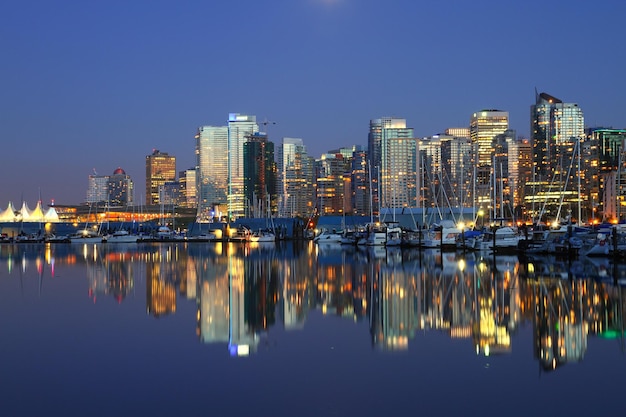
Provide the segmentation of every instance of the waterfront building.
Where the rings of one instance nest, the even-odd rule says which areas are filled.
[[[196,156],[198,221],[209,221],[215,217],[219,218],[221,213],[227,213],[228,191],[228,166],[229,162],[228,151],[228,126],[200,126],[196,135]]]
[[[259,132],[259,128],[256,120],[256,116],[250,115],[244,115],[237,113],[230,113],[228,121],[228,187],[227,200],[229,217],[232,219],[245,216],[244,174],[244,157],[243,152],[244,144],[249,136]]]
[[[180,191],[180,185],[178,181],[167,181],[160,187],[159,194],[159,200],[161,205],[165,207],[169,210],[172,206],[178,206],[181,200]]]
[[[274,143],[269,141],[265,133],[257,132],[251,135],[248,135],[243,145],[243,170],[244,180],[243,184],[244,196],[244,206],[246,217],[267,217],[269,213],[275,213],[276,209],[276,165],[274,159]]]
[[[181,207],[192,208],[197,208],[197,189],[198,187],[196,179],[197,177],[197,170],[192,168],[179,172],[180,199],[179,204]]]
[[[571,157],[568,151],[574,141],[578,141],[584,137],[584,119],[582,110],[576,103],[565,103],[561,100],[546,93],[536,94],[535,104],[531,106],[531,141],[533,145],[533,149],[536,179],[540,181],[550,181],[563,165],[560,161],[563,157]]]
[[[86,200],[87,204],[105,204],[109,196],[109,175],[98,175],[94,170],[93,174],[88,176],[88,184]]]
[[[146,205],[157,205],[161,203],[160,198],[160,188],[167,182],[176,181],[176,157],[155,149],[152,154],[146,156]]]
[[[393,133],[399,133],[399,135],[388,135],[384,134],[381,143],[381,167],[380,171],[381,199],[381,207],[392,208],[417,207],[418,199],[417,166],[417,142],[415,138],[411,137],[400,137],[398,136],[412,135],[412,129],[395,129]]]
[[[588,172],[589,184],[590,211],[592,220],[602,221],[602,217],[607,220],[622,220],[626,214],[626,187],[622,186],[626,183],[626,177],[624,145],[626,138],[626,129],[593,128],[588,130],[586,139],[583,148],[583,157],[588,156],[589,161],[585,160],[583,164]]]
[[[314,188],[313,167],[313,159],[307,155],[307,151],[302,139],[298,138],[283,138],[282,143],[278,150],[277,164],[279,173],[277,183],[280,198],[279,209],[279,215],[282,217],[291,217],[298,216],[309,217],[313,212],[313,192]]]
[[[371,211],[370,202],[370,184],[368,176],[368,157],[367,150],[363,147],[359,146],[355,146],[351,162],[351,187],[350,192],[352,197],[351,199],[352,203],[347,214],[351,211],[355,215],[370,216]]]
[[[524,208],[522,207],[525,195],[525,185],[532,180],[532,146],[529,140],[521,138],[519,139],[512,138],[508,143],[508,171],[510,187],[512,194],[512,203],[516,213],[516,217],[524,216]]]
[[[122,168],[117,168],[112,175],[108,177],[108,182],[107,186],[108,190],[108,204],[112,206],[129,206],[133,205],[134,199],[133,200],[134,188],[133,181]]]
[[[475,175],[473,167],[473,155],[475,155],[475,146],[472,142],[469,136],[469,129],[454,131],[468,136],[452,136],[452,139],[442,141],[443,171],[448,180],[444,184],[451,207],[474,207],[474,197],[473,179]],[[452,132],[447,129],[446,132]]]
[[[485,209],[492,204],[492,174],[491,169],[493,161],[494,151],[494,140],[496,136],[505,132],[509,127],[508,121],[509,117],[508,112],[494,109],[486,109],[472,114],[470,121],[470,137],[472,141],[476,146],[476,154],[474,160],[476,166],[475,185],[476,189],[475,200],[475,204],[480,207]]]
[[[510,219],[514,218],[511,186],[514,185],[514,179],[510,178],[510,172],[509,172],[511,152],[510,146],[516,139],[516,131],[508,129],[501,134],[496,135],[493,142],[493,150],[494,148],[491,182],[492,196],[491,200],[493,216],[495,218],[505,218]]]
[[[406,119],[393,117],[384,117],[376,119],[371,119],[370,122],[368,137],[368,167],[371,172],[371,184],[370,188],[372,203],[372,209],[376,215],[381,205],[379,196],[380,190],[380,171],[382,160],[382,144],[384,139],[401,138],[413,138],[413,128],[406,128]]]
[[[505,111],[490,109],[486,109],[472,114],[470,121],[470,137],[473,142],[477,144],[477,162],[478,166],[491,166],[493,153],[493,141],[496,136],[505,132],[509,127],[509,113]]]
[[[341,153],[334,154],[328,153],[322,155],[321,158],[315,161],[315,176],[316,180],[315,195],[315,207],[319,215],[333,215],[342,214],[344,209],[344,175],[349,170],[350,164]]]
[[[533,180],[528,184],[525,198],[527,207],[532,206],[531,212],[534,217],[554,219],[573,215],[580,220],[582,205],[590,199],[578,186],[580,176],[585,174],[581,166],[581,147],[584,136],[584,116],[581,108],[576,103],[565,103],[561,100],[546,93],[536,94],[535,104],[531,106],[531,141],[533,148]],[[562,210],[564,205],[566,209]]]

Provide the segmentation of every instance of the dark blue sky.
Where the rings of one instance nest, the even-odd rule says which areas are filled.
[[[194,166],[194,134],[200,124],[224,125],[230,112],[248,113],[278,123],[269,127],[270,138],[277,143],[285,136],[303,138],[311,155],[317,157],[330,148],[366,143],[369,119],[391,115],[405,118],[420,138],[441,132],[447,127],[468,125],[471,113],[486,107],[510,111],[510,126],[527,137],[529,128],[529,106],[533,103],[535,88],[582,107],[588,126],[626,127],[625,49],[626,32],[618,20],[626,11],[626,4],[619,0],[587,2],[529,0],[524,2],[444,0],[363,0],[119,1],[20,1],[4,2],[0,7],[0,135],[2,147],[0,166],[0,207],[26,200],[32,208],[40,193],[45,203],[54,198],[58,204],[72,204],[84,201],[89,173],[110,174],[119,166],[135,179],[137,200],[145,196],[145,156],[155,148],[177,156],[179,170]]]

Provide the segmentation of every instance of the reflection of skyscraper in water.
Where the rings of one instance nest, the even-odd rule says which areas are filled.
[[[301,329],[304,327],[304,321],[308,306],[306,303],[307,276],[304,274],[297,274],[296,259],[286,259],[282,268],[278,268],[281,274],[282,290],[281,308],[284,326],[286,330]],[[300,271],[306,271],[305,268]]]
[[[379,292],[376,303],[372,306],[372,323],[371,330],[373,344],[377,347],[390,350],[403,350],[408,349],[408,340],[414,337],[414,333],[418,326],[418,298],[415,276],[412,272],[407,271],[401,266],[386,266],[380,268],[380,272],[371,278],[377,281],[377,288]]]
[[[228,258],[221,253],[225,246],[220,243],[215,243],[208,251],[206,247],[190,247],[190,267],[187,272],[196,276],[198,295],[197,333],[202,343],[229,342],[229,297]],[[192,284],[189,281],[188,286]]]
[[[244,281],[245,289],[245,321],[249,330],[257,334],[268,330],[268,328],[275,324],[277,292],[277,285],[278,279],[273,257],[257,256],[244,257],[244,265],[245,277]]]
[[[176,312],[176,298],[175,275],[173,272],[176,267],[176,262],[172,262],[171,253],[167,250],[163,250],[155,253],[150,256],[146,265],[146,275],[147,309],[149,313],[157,317]]]
[[[108,247],[102,248],[96,245],[94,257],[90,258],[86,258],[94,261],[87,261],[87,276],[89,280],[89,293],[95,302],[98,296],[113,295],[117,302],[122,302],[125,297],[131,292],[134,286],[132,263],[125,259],[125,253],[122,251],[109,251]]]
[[[242,258],[231,254],[228,255],[228,276],[230,288],[229,299],[230,320],[229,325],[229,350],[231,355],[244,356],[256,350],[258,343],[257,335],[247,326],[245,312],[245,289],[244,282],[245,266]]]
[[[585,282],[580,280],[564,281],[560,279],[549,279],[541,278],[534,288],[535,333],[534,337],[535,347],[535,355],[544,370],[551,371],[566,363],[582,360],[587,346],[588,325],[584,318],[585,295],[587,290]]]
[[[490,268],[488,261],[482,260],[477,265],[476,278],[476,316],[473,328],[473,335],[477,354],[482,353],[486,356],[502,353],[507,353],[511,351],[511,339],[508,327],[508,317],[510,310],[510,287],[507,286],[511,283],[498,277],[496,267],[492,264]]]
[[[199,328],[201,341],[205,343],[220,342],[229,342],[229,279],[228,275],[227,264],[220,262],[211,263],[198,274],[200,281]],[[198,267],[204,264],[199,262]]]

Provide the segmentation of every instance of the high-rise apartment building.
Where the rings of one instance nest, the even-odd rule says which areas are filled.
[[[129,206],[133,204],[133,197],[134,189],[133,182],[129,175],[121,168],[117,168],[108,179],[108,203],[112,206]]]
[[[315,161],[315,173],[316,182],[315,205],[318,214],[323,215],[331,215],[342,214],[344,209],[344,175],[349,169],[349,161],[340,153],[334,154],[328,153],[323,155]]]
[[[537,94],[535,104],[531,106],[531,141],[533,148],[535,171],[535,176],[538,181],[552,181],[555,172],[560,170],[563,164],[563,158],[567,159],[572,156],[567,153],[567,149],[574,143],[584,137],[584,118],[582,110],[576,103],[564,103],[559,99],[545,93]]]
[[[513,139],[508,144],[508,172],[510,185],[512,193],[512,203],[516,213],[517,218],[523,218],[523,205],[525,194],[525,185],[532,180],[532,145],[528,139]]]
[[[626,154],[624,150],[626,138],[626,130],[622,129],[600,128],[593,128],[588,131],[586,140],[583,149],[584,166],[586,166],[590,203],[591,218],[599,221],[603,218],[609,220],[622,220],[626,214],[626,198],[626,187],[622,186],[626,183]]]
[[[90,204],[105,204],[113,206],[127,206],[133,204],[134,185],[132,180],[122,168],[117,168],[112,175],[98,175],[96,172],[88,177],[88,186],[86,203]]]
[[[228,192],[227,196],[228,202],[228,213],[231,218],[245,217],[244,173],[244,161],[243,152],[244,144],[250,136],[260,131],[256,120],[256,116],[244,115],[237,113],[230,113],[228,123]]]
[[[196,141],[197,199],[198,210],[197,221],[208,221],[215,218],[215,213],[227,213],[228,180],[229,176],[228,171],[229,162],[228,151],[228,126],[201,126],[195,137]]]
[[[88,186],[87,191],[86,202],[89,204],[106,203],[109,194],[108,185],[109,176],[103,175],[99,175],[94,172],[94,174],[88,176]]]
[[[412,129],[403,129],[403,131],[412,137],[388,137],[383,136],[381,143],[381,167],[380,171],[381,189],[381,208],[394,208],[417,207],[418,199],[417,164],[417,141],[412,136]]]
[[[530,213],[535,220],[539,216],[544,220],[560,220],[569,215],[579,218],[584,200],[589,200],[589,196],[577,188],[579,173],[584,176],[584,171],[581,166],[581,145],[585,136],[584,127],[584,116],[581,108],[576,103],[564,103],[559,99],[545,93],[536,94],[535,104],[531,106],[530,116],[531,128],[531,141],[533,148],[533,180],[527,184],[525,196],[527,209],[531,206]],[[564,205],[568,210],[563,209]]]
[[[470,137],[477,146],[478,154],[476,160],[479,166],[491,166],[493,153],[493,141],[496,136],[505,132],[509,127],[509,112],[498,110],[482,110],[472,114],[470,121]]]
[[[442,142],[443,169],[445,181],[444,184],[451,207],[474,207],[474,196],[473,180],[475,175],[474,171],[473,158],[476,146],[471,141],[469,137],[469,131],[467,128],[460,137],[455,135],[450,139]]]
[[[266,134],[258,132],[247,137],[247,141],[243,143],[244,201],[244,207],[247,217],[266,217],[271,213],[275,214],[277,197],[275,192],[276,188],[276,166],[274,158],[274,143],[269,141]]]
[[[368,156],[366,148],[359,146],[355,146],[351,162],[351,183],[352,203],[351,212],[355,215],[359,215],[370,216],[371,211],[370,204],[370,182],[368,177],[369,173],[367,166]]]
[[[183,207],[190,208],[197,207],[197,189],[198,189],[196,180],[197,176],[197,170],[192,168],[179,172],[180,200],[179,205]]]
[[[146,205],[156,205],[161,203],[160,198],[160,189],[167,182],[172,182],[176,180],[176,158],[173,156],[155,149],[152,154],[146,156]]]
[[[492,194],[493,188],[492,168],[494,152],[494,140],[496,136],[504,133],[509,127],[508,122],[509,116],[508,112],[494,109],[486,109],[472,114],[470,121],[470,137],[475,146],[476,152],[474,159],[474,163],[476,167],[475,183],[474,187],[476,191],[474,197],[476,207],[479,207],[487,213],[493,213],[493,198]]]
[[[285,217],[292,217],[296,216],[309,217],[313,212],[313,167],[312,158],[308,157],[305,146],[302,139],[298,138],[283,138],[282,143],[277,152],[278,177],[277,181],[278,185],[278,193],[280,198],[279,209],[279,215]]]
[[[375,214],[377,214],[382,205],[381,199],[378,194],[385,194],[388,190],[381,187],[379,181],[385,174],[389,179],[390,172],[384,173],[382,171],[383,150],[384,142],[396,139],[410,139],[414,137],[413,128],[406,128],[406,119],[391,117],[384,117],[370,120],[370,124],[368,138],[368,144],[369,168],[371,172],[371,189],[372,208]],[[388,142],[386,149],[391,149]],[[389,167],[389,162],[387,162],[387,170]],[[388,204],[389,202],[383,203]]]

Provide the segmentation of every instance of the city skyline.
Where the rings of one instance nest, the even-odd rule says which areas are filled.
[[[302,138],[310,156],[317,158],[331,148],[366,144],[369,120],[389,116],[405,118],[417,137],[436,135],[451,127],[468,126],[473,113],[483,109],[499,109],[509,113],[509,126],[522,136],[529,137],[530,107],[534,102],[535,88],[582,107],[587,126],[626,128],[626,96],[619,69],[626,57],[618,41],[623,37],[616,25],[604,25],[604,17],[625,11],[626,6],[615,1],[568,7],[566,2],[530,2],[512,5],[489,1],[443,5],[398,1],[390,3],[347,0],[307,0],[264,3],[240,1],[236,14],[228,5],[193,2],[180,6],[111,2],[88,5],[70,1],[55,5],[39,2],[12,3],[3,9],[1,42],[7,62],[0,70],[4,98],[0,99],[0,136],[4,145],[0,174],[0,204],[42,201],[77,205],[85,200],[88,175],[94,171],[109,173],[121,166],[136,184],[144,184],[143,159],[156,148],[177,157],[177,173],[195,166],[194,137],[200,125],[225,126],[229,112],[256,115],[260,130],[266,130],[270,140],[278,145],[284,136]],[[134,192],[137,201],[145,200],[145,189]],[[610,60],[611,65],[596,65],[600,57]],[[555,44],[549,34],[558,34],[561,40]]]

